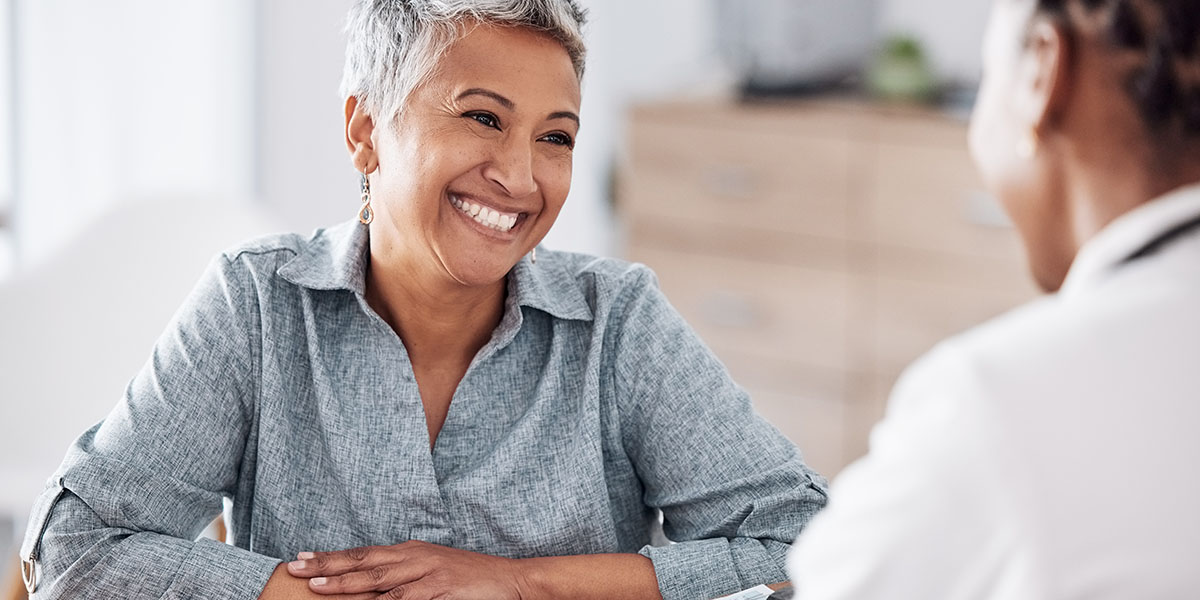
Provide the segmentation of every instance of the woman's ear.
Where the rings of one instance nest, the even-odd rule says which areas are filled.
[[[358,97],[351,96],[346,99],[344,108],[345,118],[345,140],[355,169],[365,174],[373,172],[378,167],[378,159],[372,138],[374,127],[373,119],[359,106]]]
[[[1046,18],[1035,17],[1029,26],[1027,42],[1017,83],[1016,108],[1029,125],[1040,135],[1056,125],[1070,101],[1075,83],[1072,76],[1075,58],[1071,44],[1070,34],[1061,24]]]

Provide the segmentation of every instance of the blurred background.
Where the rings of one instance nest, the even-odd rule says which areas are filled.
[[[866,450],[869,428],[882,415],[887,392],[904,366],[938,340],[1032,297],[1017,239],[978,181],[966,152],[966,120],[979,74],[979,44],[991,0],[582,0],[590,10],[588,71],[572,193],[546,246],[635,259],[655,268],[665,292],[750,393],[761,413],[799,444],[811,464],[830,477]],[[33,499],[73,438],[108,412],[212,254],[246,237],[279,230],[304,232],[354,217],[358,185],[342,142],[342,100],[337,94],[343,55],[342,22],[350,0],[107,0],[0,0],[0,553],[20,530]]]

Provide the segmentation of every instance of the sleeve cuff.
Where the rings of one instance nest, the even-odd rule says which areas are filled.
[[[652,561],[663,600],[690,600],[714,598],[740,591],[740,579],[734,567],[728,541],[724,537],[678,543],[665,546],[646,546],[638,552]]]
[[[281,561],[209,539],[200,539],[194,543],[190,551],[185,557],[176,578],[162,598],[173,600],[182,600],[200,598],[213,598],[255,600],[260,596],[274,570]]]

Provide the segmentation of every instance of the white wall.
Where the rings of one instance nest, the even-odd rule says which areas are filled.
[[[10,117],[12,88],[11,83],[12,74],[10,69],[12,40],[10,36],[10,18],[11,14],[9,0],[0,0],[0,213],[8,208],[11,198],[13,184],[11,143],[13,133],[12,129],[13,121]]]
[[[112,410],[130,379],[146,361],[156,339],[215,253],[260,232],[278,228],[278,224],[244,201],[214,201],[176,204],[155,199],[118,204],[67,243],[63,252],[0,286],[0,417],[0,515],[11,514],[22,520],[48,477],[54,472],[73,439]],[[188,223],[186,228],[159,226],[169,219]]]
[[[570,199],[545,242],[549,247],[611,255],[618,252],[610,195],[611,168],[616,150],[624,135],[624,115],[633,101],[710,89],[724,81],[715,49],[714,3],[691,0],[583,0],[582,4],[590,10],[590,23],[585,32],[589,56],[583,91],[582,124],[575,154],[575,171]]]
[[[23,196],[16,210],[17,228],[23,269],[46,258],[101,212],[125,201],[157,197],[199,202],[216,198],[245,197],[251,188],[250,69],[250,4],[242,0],[105,0],[18,0],[19,43],[19,101],[22,136],[17,149]]]
[[[353,218],[359,207],[358,180],[344,145],[342,100],[338,94],[343,62],[345,42],[343,31],[346,13],[353,0],[324,0],[298,3],[293,0],[259,0],[257,48],[259,52],[255,92],[256,154],[260,170],[256,175],[256,189],[265,205],[282,219],[288,229],[303,232]]]
[[[0,0],[0,215],[7,215],[11,209],[14,190],[13,156],[12,152],[13,130],[14,119],[10,118],[12,93],[11,50],[13,42],[10,35],[11,0]],[[6,277],[15,266],[14,241],[9,230],[0,228],[0,282]]]
[[[246,209],[252,184],[252,5],[244,0],[11,0],[17,3],[18,103],[21,136],[15,148],[22,195],[14,213],[21,268],[0,290],[0,508],[22,520],[42,481],[51,473],[71,440],[111,408],[206,261],[214,252],[255,231],[248,224],[263,222]]]

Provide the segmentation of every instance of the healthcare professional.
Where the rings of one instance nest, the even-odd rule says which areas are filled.
[[[988,188],[1001,200],[1024,241],[1033,275],[1050,295],[940,345],[910,368],[893,391],[887,416],[872,433],[870,454],[846,470],[832,487],[829,506],[807,527],[789,555],[789,574],[804,599],[1155,599],[1200,597],[1200,16],[1200,0],[994,0],[984,44],[984,76],[971,126],[971,150]]]

